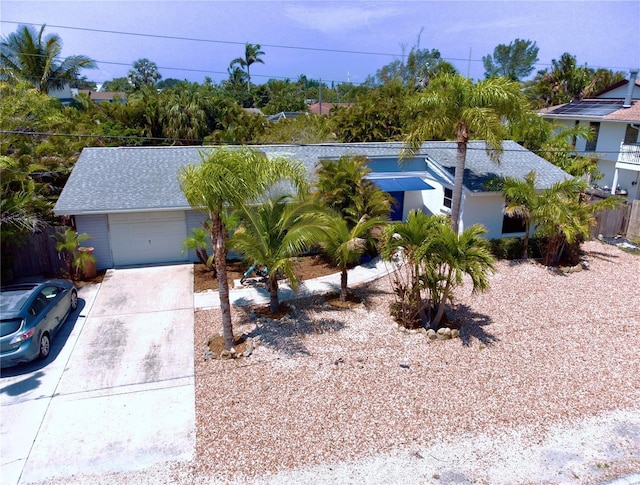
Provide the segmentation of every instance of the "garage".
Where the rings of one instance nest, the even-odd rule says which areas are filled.
[[[109,214],[108,218],[109,230],[109,238],[114,266],[122,266],[142,264],[184,262],[188,261],[188,253],[182,253],[182,244],[187,235],[185,211],[168,211],[164,212],[124,213]]]

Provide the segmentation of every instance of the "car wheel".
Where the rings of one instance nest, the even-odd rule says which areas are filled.
[[[77,292],[74,288],[71,292],[70,297],[70,308],[71,312],[75,311],[77,309],[78,305],[78,297]]]
[[[50,351],[50,339],[49,334],[45,332],[45,333],[42,334],[40,341],[40,347],[39,358],[44,359],[49,355]]]

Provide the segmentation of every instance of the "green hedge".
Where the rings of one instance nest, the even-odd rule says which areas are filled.
[[[512,260],[521,258],[523,249],[523,238],[502,238],[500,239],[491,239],[489,242],[491,252],[496,259]],[[539,238],[529,238],[529,246],[528,248],[529,258],[538,259],[542,257],[542,253],[543,241]]]

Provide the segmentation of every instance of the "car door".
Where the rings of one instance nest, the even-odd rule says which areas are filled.
[[[48,330],[51,323],[48,316],[48,303],[45,295],[41,292],[39,292],[29,307],[27,317],[28,327],[34,327],[38,329],[36,335],[37,339],[41,333]]]
[[[41,291],[39,297],[43,297],[46,302],[45,312],[46,324],[46,328],[51,331],[55,330],[59,326],[66,316],[67,308],[64,301],[64,289],[54,285],[47,285]]]

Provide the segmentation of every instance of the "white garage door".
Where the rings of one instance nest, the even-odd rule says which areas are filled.
[[[188,255],[182,253],[182,245],[186,235],[186,223],[184,211],[168,212],[109,214],[109,235],[114,265],[116,266],[187,261]]]

